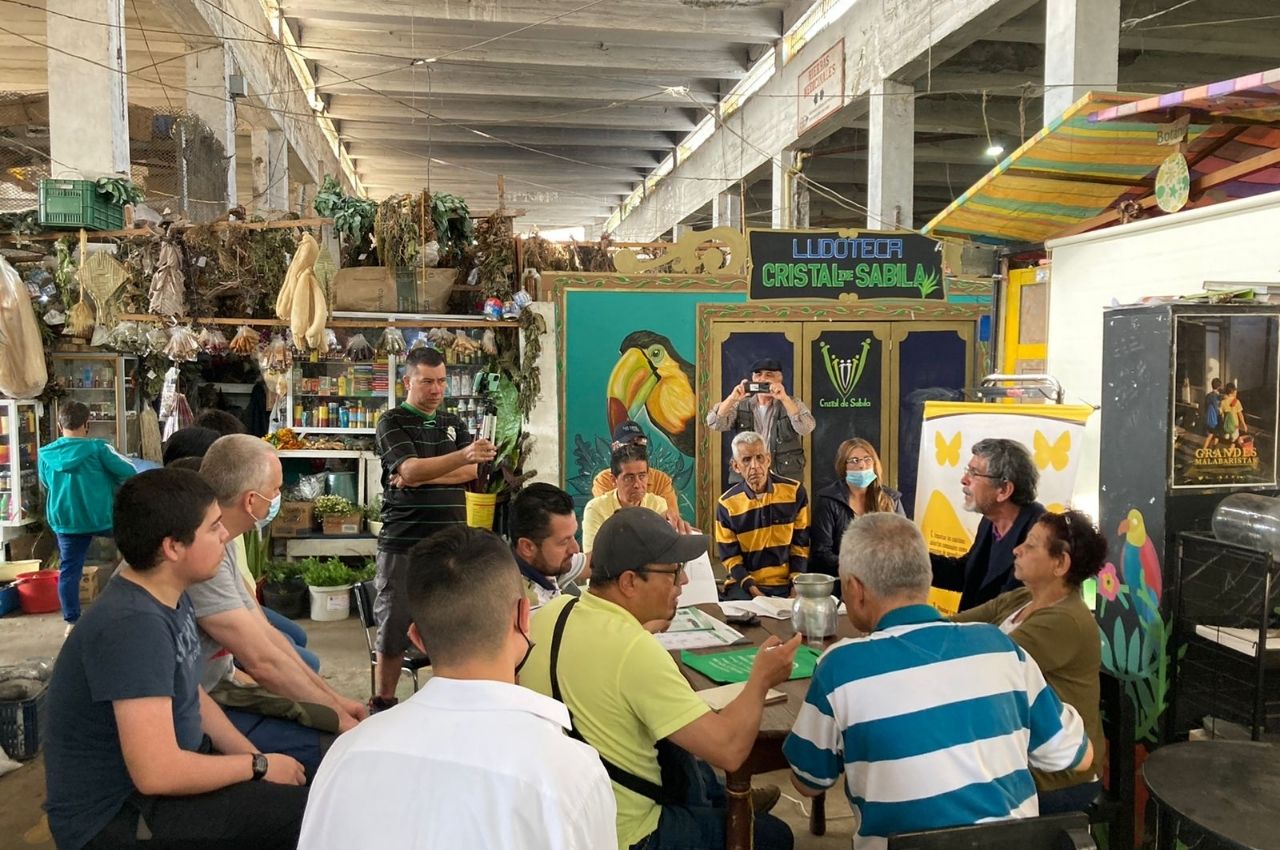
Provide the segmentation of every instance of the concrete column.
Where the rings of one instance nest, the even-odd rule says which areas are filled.
[[[868,211],[867,229],[879,230],[911,229],[913,225],[914,165],[914,90],[912,86],[885,79],[872,86],[869,103],[867,207]]]
[[[273,129],[255,128],[252,133],[253,171],[253,208],[259,211],[273,210],[278,211],[289,211],[289,168],[288,145],[283,131]]]
[[[48,15],[46,32],[49,102],[51,174],[58,177],[78,172],[85,180],[113,174],[127,175],[130,171],[124,18],[124,0],[58,0],[59,15]]]
[[[1120,0],[1047,0],[1046,11],[1044,119],[1045,126],[1060,117],[1069,106],[1090,90],[1113,90],[1117,89]]]
[[[800,180],[795,180],[795,186],[793,216],[792,226],[801,229],[810,227],[810,193],[808,185]]]
[[[771,224],[773,228],[786,228],[794,226],[794,217],[796,181],[792,172],[796,162],[796,152],[789,150],[785,150],[772,159],[772,177]]]
[[[197,48],[186,56],[186,109],[209,127],[223,147],[227,157],[226,167],[227,175],[224,209],[237,206],[236,167],[236,115],[234,102],[228,94],[227,79],[235,71],[230,51],[223,46]]]
[[[712,227],[731,227],[739,230],[743,230],[743,211],[737,183],[729,189],[718,194],[713,202],[712,209]]]

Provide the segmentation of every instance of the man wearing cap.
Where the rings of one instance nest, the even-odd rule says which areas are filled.
[[[751,367],[751,383],[768,384],[768,392],[748,394],[748,380],[741,381],[724,400],[707,415],[706,424],[711,430],[736,433],[753,431],[763,436],[776,472],[784,477],[802,480],[805,463],[802,439],[817,427],[813,415],[804,402],[789,395],[784,386],[781,363],[776,358],[766,357],[757,360]],[[736,483],[742,480],[739,473],[731,470],[729,482]]]
[[[679,515],[678,498],[671,477],[666,473],[655,468],[650,468],[648,473],[647,492],[665,499],[670,514]],[[611,450],[616,450],[625,445],[639,445],[647,448],[648,438],[639,425],[633,420],[623,420],[614,430]],[[592,497],[600,497],[617,486],[614,471],[610,468],[598,473],[593,480],[592,489]]]
[[[624,507],[603,523],[595,542],[591,587],[580,598],[560,597],[547,604],[531,622],[533,650],[520,677],[521,684],[562,701],[569,710],[573,733],[598,751],[614,784],[619,850],[672,848],[717,850],[724,847],[724,790],[708,765],[731,771],[742,765],[757,738],[766,692],[788,678],[800,635],[783,645],[772,636],[760,648],[742,693],[722,711],[714,713],[689,685],[669,652],[641,625],[645,622],[673,618],[682,586],[688,581],[683,564],[707,553],[708,537],[700,534],[681,535],[655,511]],[[779,850],[793,846],[790,829],[766,812],[769,803],[760,803],[754,819],[754,846],[760,850]],[[776,789],[760,789],[776,802]]]

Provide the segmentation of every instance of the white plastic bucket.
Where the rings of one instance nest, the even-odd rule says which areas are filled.
[[[310,615],[312,620],[319,621],[336,621],[348,618],[350,613],[350,594],[351,584],[331,587],[310,587]]]

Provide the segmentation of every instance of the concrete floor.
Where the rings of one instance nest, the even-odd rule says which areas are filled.
[[[44,798],[44,771],[42,758],[38,757],[19,769],[0,778],[0,847],[54,850],[40,806]],[[300,621],[309,634],[309,645],[322,659],[322,674],[339,693],[363,700],[369,696],[369,677],[366,645],[354,614],[349,620],[330,622]],[[13,663],[27,658],[55,656],[62,642],[63,622],[58,614],[32,616],[14,615],[0,618],[0,665]],[[828,835],[820,838],[808,834],[807,804],[802,810],[799,801],[781,800],[774,812],[792,826],[798,850],[830,850],[850,847],[851,814],[843,793],[828,794]],[[777,783],[789,797],[798,798],[783,772],[760,776],[757,784]],[[403,677],[400,689],[401,699],[409,696],[412,690],[408,677]]]

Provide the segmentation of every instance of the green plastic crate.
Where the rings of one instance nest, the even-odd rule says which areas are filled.
[[[124,223],[124,207],[111,203],[108,197],[99,193],[94,181],[45,179],[41,181],[39,189],[39,223],[44,227],[95,230],[117,230],[122,228]]]

